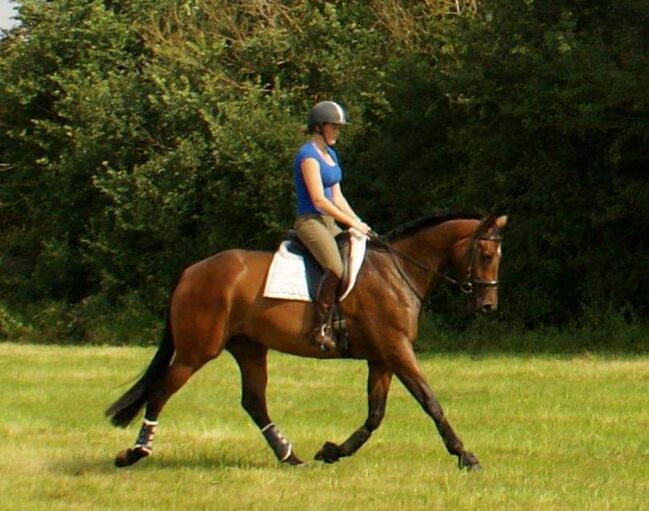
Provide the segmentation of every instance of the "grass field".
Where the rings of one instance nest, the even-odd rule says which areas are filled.
[[[483,356],[475,359],[456,355],[422,356],[421,365],[457,433],[481,460],[483,471],[475,473],[460,472],[445,450],[433,424],[397,380],[393,385],[383,425],[357,454],[332,466],[311,461],[305,469],[280,466],[239,404],[239,376],[233,360],[226,354],[203,369],[172,399],[161,417],[152,457],[128,469],[115,469],[111,463],[116,452],[133,443],[138,426],[123,431],[111,427],[101,412],[147,364],[154,350],[142,348],[62,347],[0,344],[0,510],[122,510],[339,509],[560,510],[649,509],[649,358]],[[270,358],[269,406],[273,420],[294,445],[298,456],[310,460],[325,440],[341,442],[365,420],[365,363],[349,361],[322,362],[273,354]]]

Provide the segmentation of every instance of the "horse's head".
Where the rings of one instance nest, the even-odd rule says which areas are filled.
[[[461,289],[470,296],[470,309],[484,312],[497,310],[498,301],[498,278],[500,261],[502,254],[502,242],[501,229],[507,224],[507,216],[501,216],[491,215],[483,220],[478,226],[472,235],[465,239],[458,247],[459,252],[455,258],[455,267],[462,279]]]

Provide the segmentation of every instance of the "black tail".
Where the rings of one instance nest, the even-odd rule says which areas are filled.
[[[151,384],[155,382],[165,374],[175,351],[171,329],[169,314],[168,312],[164,335],[160,343],[158,349],[144,374],[130,389],[111,405],[105,412],[106,417],[111,417],[111,423],[116,426],[125,428],[129,425],[146,403]]]

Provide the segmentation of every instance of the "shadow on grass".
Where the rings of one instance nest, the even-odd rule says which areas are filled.
[[[110,475],[118,472],[135,470],[144,471],[167,469],[188,469],[213,470],[236,469],[248,470],[257,469],[290,468],[272,459],[265,460],[261,459],[251,459],[244,456],[239,456],[235,453],[216,453],[212,456],[202,455],[198,458],[177,456],[173,453],[161,453],[144,459],[129,467],[119,468],[114,465],[114,458],[105,456],[95,456],[91,458],[62,460],[50,463],[48,469],[53,472],[70,476],[79,477],[90,475]]]

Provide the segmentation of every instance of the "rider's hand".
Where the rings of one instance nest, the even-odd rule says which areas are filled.
[[[358,220],[351,226],[353,227],[359,231],[364,235],[368,235],[371,231],[372,229],[364,222],[360,220]]]

